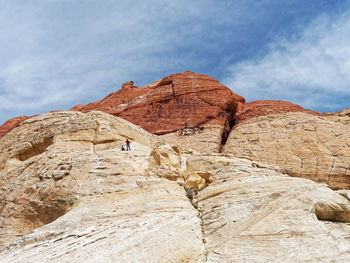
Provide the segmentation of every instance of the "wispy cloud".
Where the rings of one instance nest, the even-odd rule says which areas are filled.
[[[47,1],[34,1],[30,3],[16,0],[0,4],[0,48],[0,109],[2,122],[9,118],[8,114],[19,112],[29,115],[53,109],[66,109],[78,103],[85,103],[102,98],[112,90],[117,90],[123,82],[137,78],[147,84],[149,80],[146,76],[154,77],[155,72],[167,71],[173,73],[178,69],[185,70],[192,52],[176,52],[189,46],[204,32],[206,23],[215,18],[215,23],[222,23],[216,6],[210,0],[195,4],[182,0],[174,2],[168,1],[160,5],[158,1]]]
[[[308,108],[317,109],[321,111],[344,109],[344,100],[350,99],[350,12],[348,11],[337,17],[322,15],[316,19],[300,34],[288,39],[284,38],[276,39],[270,46],[266,55],[261,58],[241,62],[230,67],[228,76],[224,82],[233,89],[250,100],[271,99],[289,100]],[[350,107],[350,103],[348,101],[346,106]]]

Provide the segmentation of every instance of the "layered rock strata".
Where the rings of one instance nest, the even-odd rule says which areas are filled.
[[[277,169],[252,162],[229,157],[198,157],[192,159],[200,169],[212,174],[210,178],[211,182],[208,186],[199,192],[195,199],[195,203],[200,213],[207,254],[206,262],[347,262],[350,258],[348,236],[350,232],[350,227],[348,223],[350,218],[350,203],[348,199],[320,184],[304,179],[285,176]]]

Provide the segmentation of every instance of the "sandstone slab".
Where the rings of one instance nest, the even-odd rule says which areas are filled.
[[[188,160],[189,164],[195,162],[193,168],[204,169],[211,173],[210,184],[198,193],[194,201],[200,213],[207,254],[207,262],[346,262],[350,260],[350,242],[348,238],[350,231],[349,219],[350,211],[350,204],[349,200],[325,186],[306,179],[289,177],[285,175],[278,169],[249,161],[224,156],[202,158],[198,157]],[[202,161],[203,167],[199,166]]]

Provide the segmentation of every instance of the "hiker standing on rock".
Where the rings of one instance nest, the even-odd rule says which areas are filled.
[[[131,152],[130,143],[130,142],[127,138],[126,141],[126,151],[130,150]]]

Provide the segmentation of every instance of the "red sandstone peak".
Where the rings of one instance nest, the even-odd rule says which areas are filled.
[[[213,78],[206,75],[186,71],[184,72],[170,75],[150,85],[142,87],[134,87],[132,82],[127,82],[123,84],[122,89],[110,94],[105,98],[100,101],[85,106],[80,105],[70,109],[85,112],[89,110],[101,110],[125,119],[138,125],[150,132],[156,134],[163,134],[176,131],[182,128],[187,124],[190,127],[212,123],[217,123],[223,126],[237,109],[238,104],[243,104],[245,99],[232,91]]]
[[[100,110],[125,119],[137,125],[154,134],[164,134],[173,132],[183,128],[187,125],[189,127],[212,125],[214,124],[223,126],[227,133],[236,119],[236,124],[255,117],[277,113],[301,111],[314,115],[319,115],[319,113],[304,109],[298,105],[282,101],[258,101],[246,103],[244,98],[233,92],[214,78],[204,74],[200,74],[189,71],[185,71],[180,73],[170,75],[160,80],[154,82],[146,86],[140,87],[135,86],[133,81],[125,82],[118,91],[111,93],[102,100],[87,104],[89,105],[80,104],[70,109],[71,110],[86,112],[90,110]],[[0,128],[0,138],[4,136],[10,130],[17,126],[28,117],[18,117],[5,122]]]

